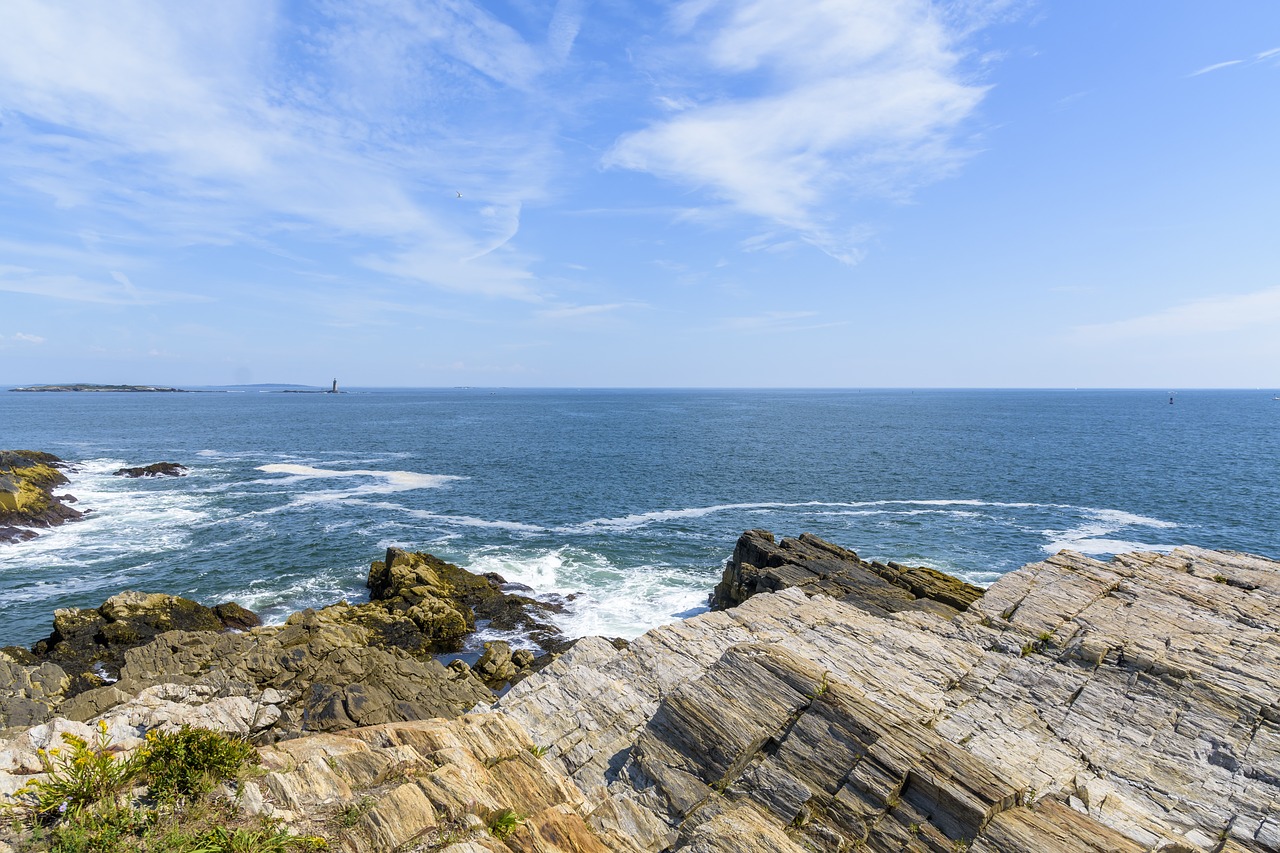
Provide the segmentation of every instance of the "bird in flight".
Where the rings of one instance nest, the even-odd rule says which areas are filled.
[[[462,198],[462,195],[460,191],[457,191],[457,198]]]

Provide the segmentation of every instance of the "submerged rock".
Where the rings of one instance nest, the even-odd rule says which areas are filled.
[[[145,466],[121,468],[115,471],[113,475],[131,478],[148,478],[160,476],[178,477],[184,474],[189,468],[178,463],[170,462],[158,462]]]
[[[67,464],[53,454],[27,450],[0,450],[0,543],[23,541],[39,535],[33,528],[48,528],[83,517],[83,513],[67,505],[74,498],[53,495],[53,488],[68,482],[61,469]]]

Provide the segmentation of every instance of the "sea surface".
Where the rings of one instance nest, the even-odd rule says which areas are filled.
[[[366,598],[367,567],[390,546],[425,550],[477,572],[493,571],[546,595],[573,597],[561,625],[570,634],[634,637],[648,628],[702,611],[740,532],[755,527],[790,536],[808,531],[855,550],[865,558],[932,566],[985,586],[1008,571],[1066,548],[1100,557],[1138,549],[1164,551],[1185,543],[1280,556],[1280,404],[1270,391],[1181,391],[1119,390],[866,390],[862,391],[383,389],[334,394],[278,393],[249,388],[217,393],[0,393],[0,447],[49,451],[77,465],[66,488],[89,515],[28,542],[0,547],[0,644],[28,645],[50,633],[53,608],[96,605],[123,589],[169,592],[210,603],[231,599],[275,622],[306,606]],[[112,471],[159,461],[178,462],[191,468],[183,478],[125,479]]]

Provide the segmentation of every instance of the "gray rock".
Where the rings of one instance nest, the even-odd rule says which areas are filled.
[[[1130,554],[1105,563],[1067,552],[1008,575],[951,620],[910,608],[892,612],[809,593],[821,579],[651,631],[621,651],[600,640],[583,640],[542,672],[516,685],[495,707],[525,725],[536,742],[545,743],[580,788],[650,812],[680,836],[676,849],[730,850],[760,816],[808,849],[933,850],[1070,851],[1211,850],[1229,835],[1226,850],[1271,850],[1280,791],[1280,563],[1263,558],[1183,547],[1170,555]]]
[[[711,595],[711,609],[720,610],[737,605],[756,593],[799,587],[809,595],[822,594],[851,603],[877,615],[911,609],[923,610],[948,618],[966,609],[983,594],[983,590],[933,569],[863,561],[856,553],[806,533],[795,539],[785,538],[776,543],[772,532],[752,529],[741,535],[725,568],[722,580]]]

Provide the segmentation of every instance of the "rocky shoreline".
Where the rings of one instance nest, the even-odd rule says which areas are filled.
[[[1269,851],[1280,842],[1280,561],[1188,547],[1166,554],[1126,554],[1104,563],[1068,551],[1004,576],[986,592],[931,570],[870,562],[812,535],[778,540],[763,530],[741,536],[707,613],[651,631],[627,645],[598,638],[559,643],[545,606],[505,591],[500,578],[474,575],[426,554],[392,550],[369,570],[370,602],[296,613],[284,626],[253,626],[250,614],[136,593],[118,595],[96,610],[58,612],[52,637],[32,649],[0,652],[0,694],[9,740],[0,742],[0,792],[11,793],[41,768],[35,750],[100,723],[125,750],[151,730],[191,724],[238,734],[260,743],[263,772],[235,791],[239,808],[330,839],[332,849],[362,853],[401,851],[850,851]],[[482,620],[504,620],[552,648],[536,659],[493,643],[475,666],[436,660]],[[506,809],[519,813],[519,827],[500,839],[476,816]]]
[[[55,496],[52,489],[69,481],[63,471],[70,465],[52,454],[27,450],[0,450],[0,544],[28,540],[39,534],[32,528],[48,528],[83,517],[83,513],[68,505],[75,502],[75,498],[69,495]]]

